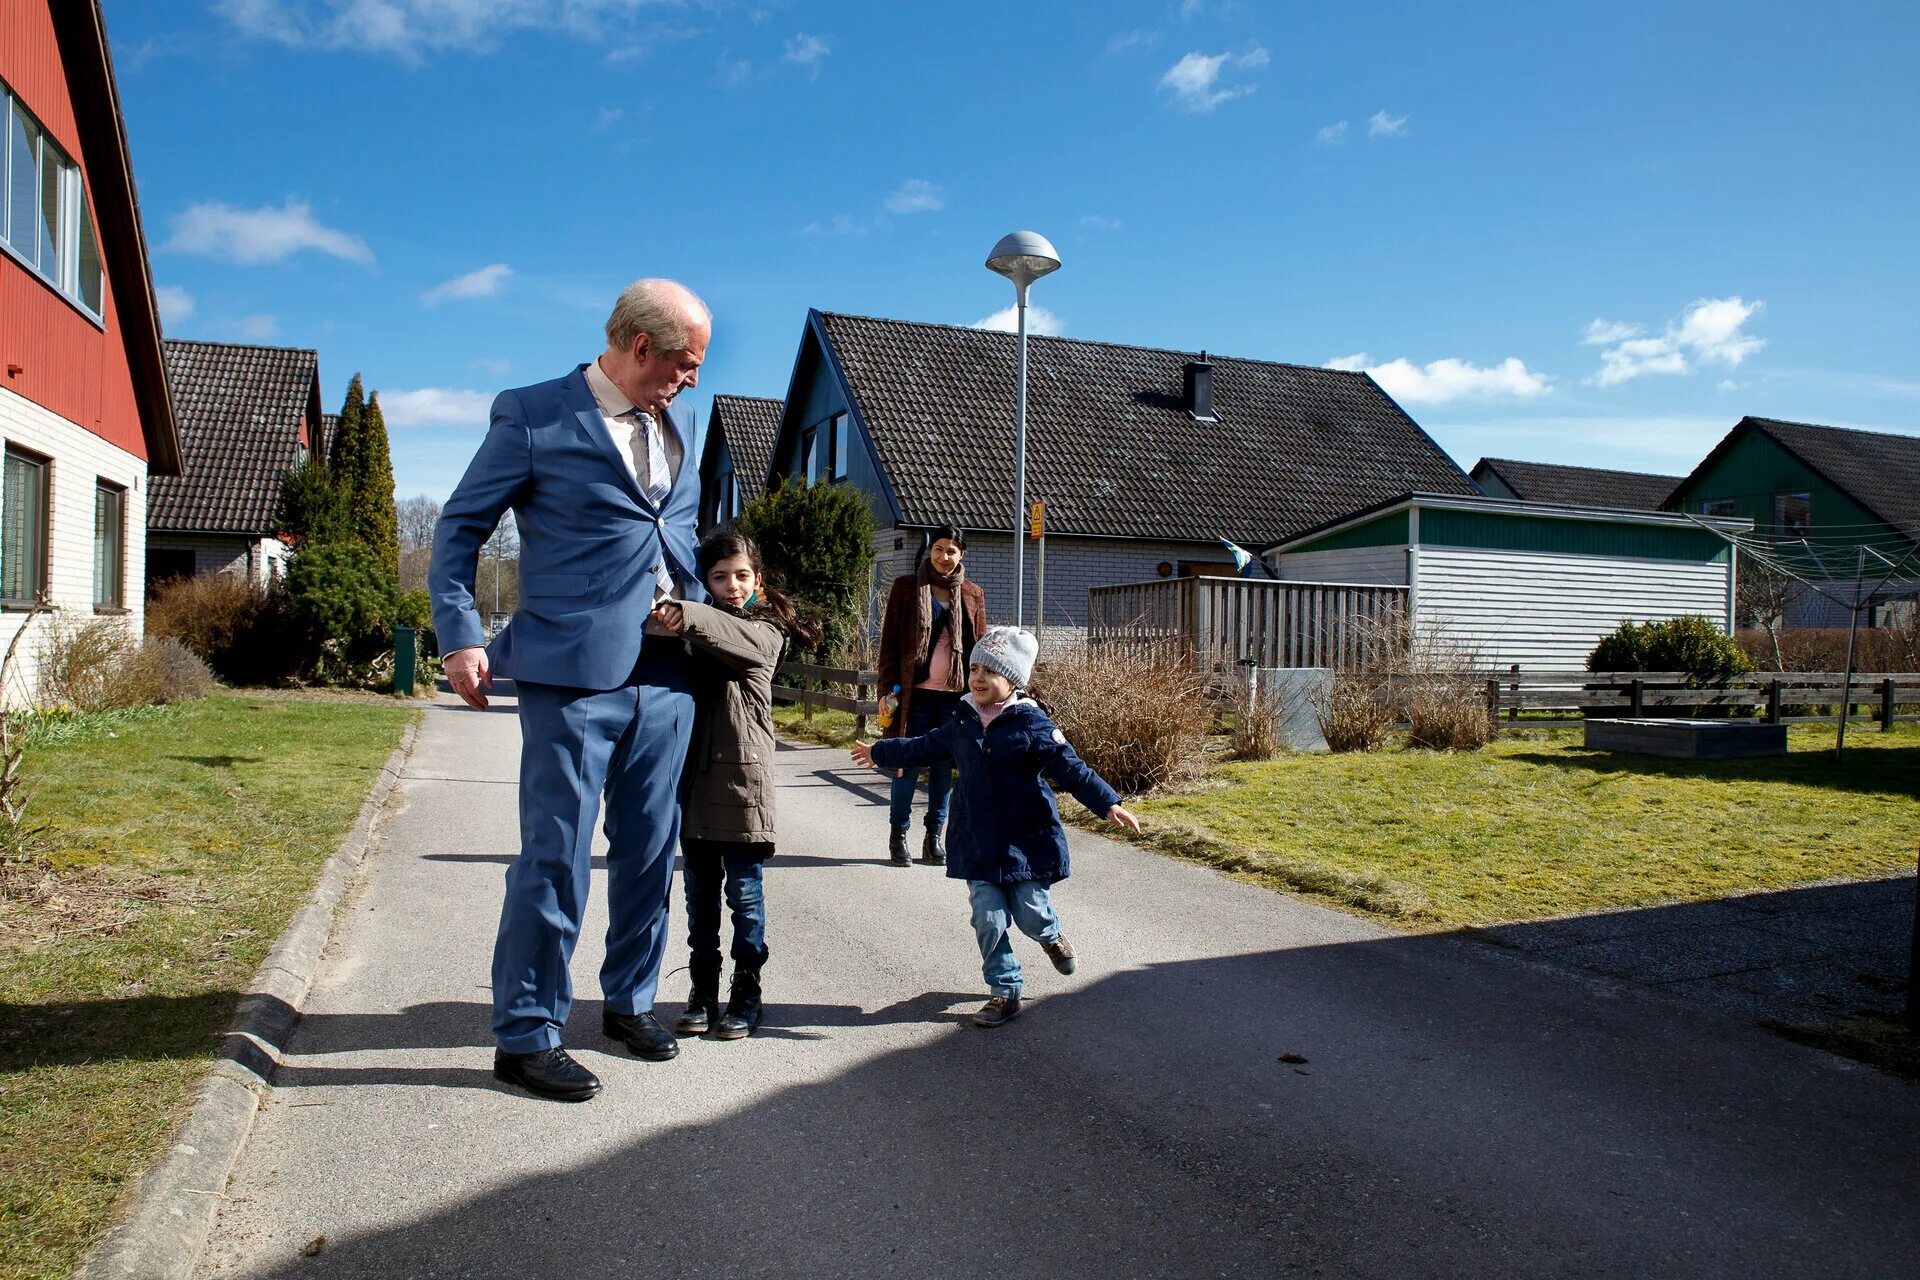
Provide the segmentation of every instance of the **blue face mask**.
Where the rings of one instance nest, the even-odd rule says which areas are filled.
[[[746,600],[741,607],[743,610],[752,608],[758,601],[760,597],[757,588]]]

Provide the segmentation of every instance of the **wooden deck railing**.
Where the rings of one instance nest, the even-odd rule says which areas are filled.
[[[1211,673],[1229,670],[1248,660],[1261,667],[1353,667],[1406,616],[1408,589],[1392,585],[1250,580],[1216,577],[1193,577],[1089,588],[1089,638],[1093,642],[1133,640],[1173,641],[1188,645],[1200,670]]]

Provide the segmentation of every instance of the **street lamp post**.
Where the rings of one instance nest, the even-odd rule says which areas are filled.
[[[1018,349],[1018,365],[1016,427],[1016,478],[1013,531],[1014,543],[1015,626],[1023,626],[1024,570],[1024,542],[1027,517],[1024,486],[1026,421],[1027,347],[1027,305],[1029,285],[1035,280],[1058,269],[1061,264],[1057,251],[1045,237],[1032,231],[1017,231],[1002,238],[994,247],[985,264],[987,268],[1011,280],[1016,288]]]

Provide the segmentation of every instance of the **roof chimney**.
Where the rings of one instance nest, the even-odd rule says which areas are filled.
[[[1209,422],[1218,421],[1213,409],[1213,365],[1207,361],[1206,353],[1202,350],[1199,360],[1187,362],[1185,366],[1185,406],[1190,417],[1196,421]]]

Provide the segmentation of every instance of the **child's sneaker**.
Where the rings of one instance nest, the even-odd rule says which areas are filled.
[[[973,1025],[984,1028],[992,1028],[1000,1026],[1016,1017],[1021,1012],[1022,1004],[1020,997],[1006,997],[996,996],[989,999],[972,1017]]]
[[[1062,974],[1072,974],[1076,967],[1076,956],[1071,944],[1061,935],[1050,943],[1042,943],[1043,949],[1049,957],[1057,971]]]

